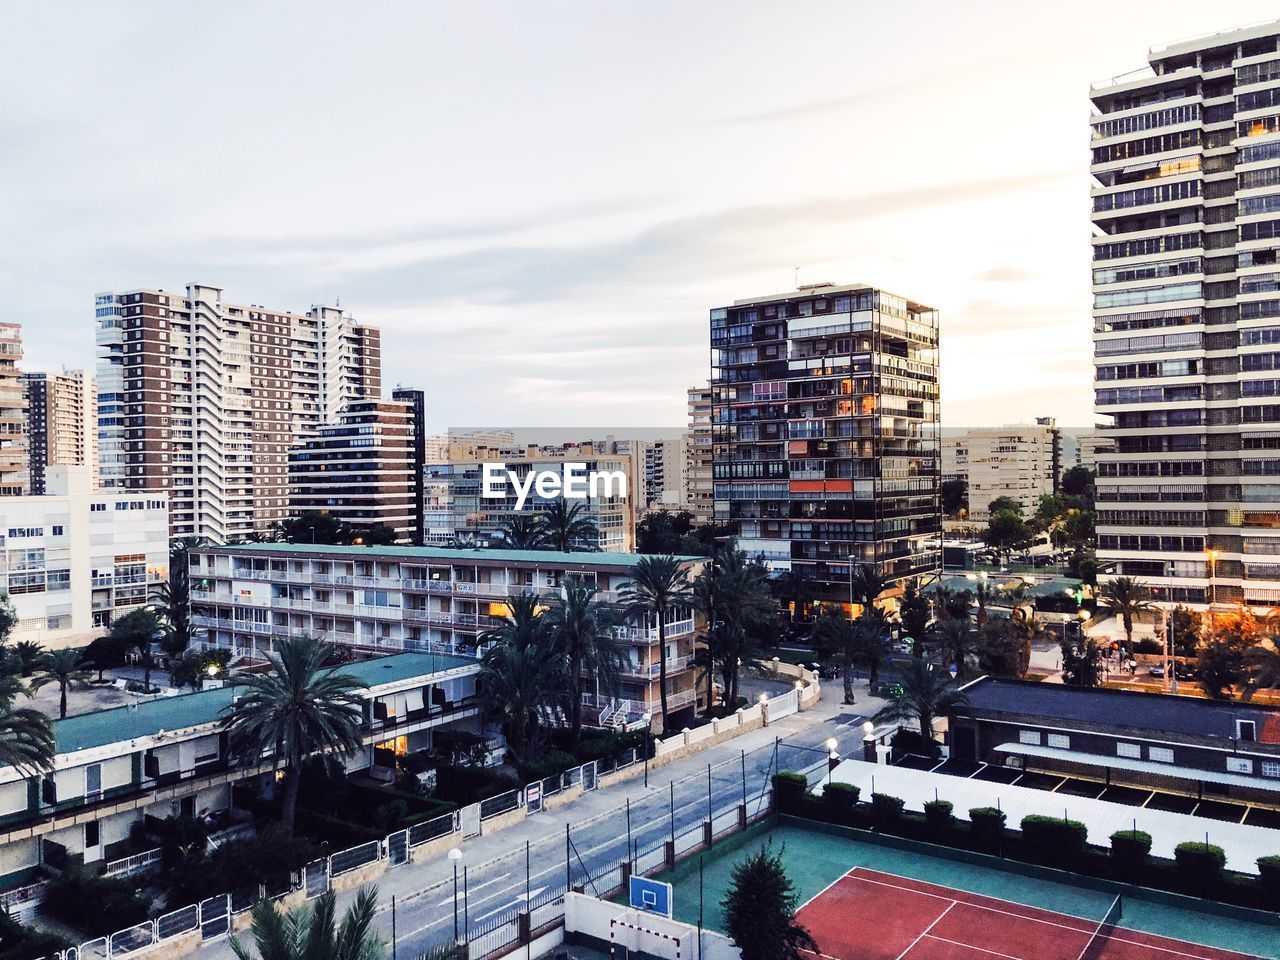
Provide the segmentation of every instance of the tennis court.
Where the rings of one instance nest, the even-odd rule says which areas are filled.
[[[818,945],[818,956],[830,960],[1246,960],[1248,955],[1180,941],[1125,928],[1122,898],[1116,897],[1101,918],[1083,918],[1022,905],[857,866],[801,908],[796,918],[810,931]]]

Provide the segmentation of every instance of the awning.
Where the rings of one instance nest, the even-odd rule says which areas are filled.
[[[1106,768],[1126,770],[1166,777],[1225,784],[1280,792],[1280,779],[1205,770],[1134,758],[1114,757],[1022,743],[1004,743],[993,748],[998,752],[1057,760]],[[1257,766],[1259,762],[1258,757],[1249,757]]]

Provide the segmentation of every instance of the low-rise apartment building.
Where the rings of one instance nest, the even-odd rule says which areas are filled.
[[[176,813],[227,822],[236,818],[232,786],[248,785],[264,795],[274,788],[275,776],[270,763],[237,765],[230,756],[222,722],[233,702],[236,688],[228,686],[88,713],[53,722],[57,751],[54,773],[40,779],[24,779],[14,767],[0,767],[0,890],[20,885],[42,866],[61,870],[77,859],[89,864],[119,857],[136,825],[150,818],[164,819]],[[357,662],[341,668],[366,685],[362,727],[363,750],[347,760],[347,771],[374,770],[386,758],[430,747],[433,729],[449,724],[475,723],[476,660],[418,652]]]
[[[949,730],[952,758],[1087,778],[1118,786],[1132,786],[1202,797],[1226,797],[1280,807],[1280,710],[1256,704],[1116,690],[1082,688],[1053,684],[984,678],[965,687],[966,703],[951,710]]]
[[[13,639],[38,641],[51,648],[88,644],[118,617],[149,602],[168,572],[168,501],[165,492],[94,489],[90,466],[49,466],[45,474],[46,495],[0,497],[0,546],[4,547],[0,586],[10,597],[18,617]]]
[[[475,655],[478,635],[502,622],[509,598],[529,591],[556,603],[566,576],[578,577],[594,585],[600,601],[618,604],[641,555],[490,549],[470,550],[424,547],[360,547],[267,543],[193,549],[190,554],[193,622],[206,631],[205,643],[243,657],[260,657],[276,636],[304,633],[360,651],[440,651]],[[628,658],[618,697],[589,695],[587,717],[603,723],[636,721],[646,713],[658,718],[661,695],[657,623],[652,619],[616,629]],[[694,709],[700,694],[693,654],[702,624],[692,609],[683,608],[668,616],[666,642],[668,709],[673,713]],[[702,558],[680,558],[690,577],[706,562]]]

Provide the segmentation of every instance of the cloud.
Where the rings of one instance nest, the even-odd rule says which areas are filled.
[[[979,281],[1003,283],[1020,283],[1034,279],[1034,274],[1029,270],[1014,266],[1000,266],[987,270],[976,277]]]

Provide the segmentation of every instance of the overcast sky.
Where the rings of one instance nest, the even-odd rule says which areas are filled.
[[[1149,46],[1275,17],[1275,2],[954,2],[624,2],[620,0],[378,3],[5,3],[5,55],[0,65],[0,320],[23,323],[29,369],[93,365],[93,293],[142,286],[178,289],[191,280],[224,287],[226,299],[300,310],[334,300],[383,330],[384,382],[425,388],[432,424],[682,424],[686,387],[707,379],[707,309],[784,288],[825,280],[873,283],[942,310],[944,426],[991,425],[1050,415],[1069,427],[1091,424],[1088,153],[1089,83],[1142,66]]]

